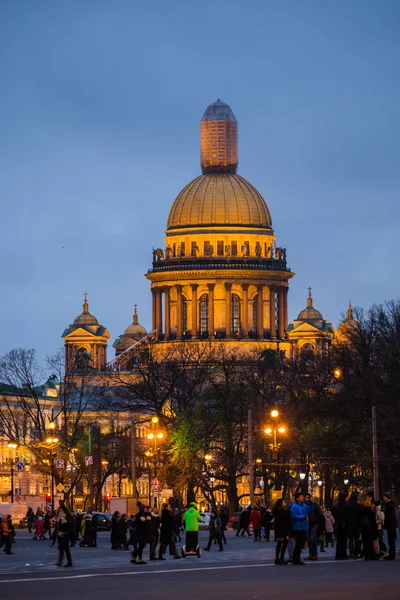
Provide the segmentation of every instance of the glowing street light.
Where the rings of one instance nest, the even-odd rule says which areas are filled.
[[[11,474],[11,503],[15,502],[14,501],[14,469],[15,455],[15,451],[18,445],[16,442],[9,442],[7,445],[8,448],[13,450],[13,457],[11,463],[10,476]]]
[[[280,445],[277,444],[277,433],[283,434],[286,432],[286,428],[283,426],[276,427],[275,425],[271,426],[273,427],[269,426],[264,429],[264,432],[268,435],[273,435],[273,442],[272,449],[275,455],[275,458],[277,458],[277,453]],[[270,413],[271,419],[277,419],[279,416],[279,410],[273,409]]]

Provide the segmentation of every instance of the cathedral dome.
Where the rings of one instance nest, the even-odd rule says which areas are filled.
[[[99,325],[98,321],[95,316],[89,313],[89,309],[87,299],[87,294],[85,294],[83,306],[83,311],[80,315],[76,317],[73,323],[75,325],[97,326]]]
[[[124,332],[123,336],[128,336],[139,339],[147,335],[147,331],[138,321],[137,308],[135,304],[134,311],[133,320],[132,324],[127,327]]]
[[[270,213],[264,199],[254,186],[241,176],[228,173],[208,173],[200,176],[192,180],[179,194],[173,204],[169,214],[167,226],[168,229],[179,228],[196,225],[218,225],[222,226],[229,225],[254,226],[266,228],[271,228],[272,222]]]
[[[309,293],[307,301],[307,307],[300,312],[296,320],[303,321],[323,321],[323,316],[318,310],[313,307],[313,299],[311,293],[311,288],[309,288]]]

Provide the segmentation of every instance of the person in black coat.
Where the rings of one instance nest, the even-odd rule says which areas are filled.
[[[373,506],[370,500],[365,500],[362,510],[361,517],[361,532],[362,536],[364,560],[373,560],[379,558],[375,553],[373,549],[373,542],[378,537],[378,533],[376,519],[375,511],[373,510]]]
[[[383,510],[385,518],[383,527],[387,531],[389,551],[389,555],[384,560],[395,560],[396,552],[396,534],[397,524],[396,511],[396,507],[394,503],[391,499],[391,496],[389,492],[386,492],[383,497],[384,503]]]
[[[56,519],[56,533],[58,541],[59,557],[56,566],[61,567],[63,559],[65,553],[67,559],[67,563],[64,567],[72,567],[72,558],[70,549],[69,544],[70,540],[71,522],[71,516],[66,507],[60,507]]]
[[[156,553],[156,549],[158,544],[159,538],[160,518],[156,507],[150,511],[151,520],[150,525],[151,532],[150,553],[150,560],[157,560]]]
[[[239,536],[240,532],[242,532],[241,534],[242,538],[246,532],[250,538],[252,536],[249,532],[250,518],[250,514],[252,509],[251,506],[248,506],[247,509],[243,509],[240,515],[239,522],[239,528],[235,536]]]
[[[355,491],[351,493],[349,501],[346,506],[346,522],[349,545],[349,553],[351,558],[355,558],[361,555],[360,539],[361,527],[362,506],[358,501],[358,493]]]
[[[144,505],[141,502],[139,505],[139,510],[135,517],[136,535],[137,540],[138,544],[138,548],[132,552],[132,557],[131,562],[137,564],[147,564],[143,559],[143,551],[147,543],[151,542],[152,537],[151,528],[151,516]]]
[[[159,556],[159,560],[165,560],[164,556],[163,556],[168,546],[170,546],[171,554],[176,558],[180,558],[177,554],[175,541],[174,530],[174,517],[172,508],[169,504],[165,503],[162,508],[160,520],[160,539]]]
[[[340,492],[339,495],[337,504],[333,507],[332,511],[335,521],[337,540],[335,560],[345,560],[348,558],[347,553],[347,506],[346,502],[347,496],[347,492]]]
[[[275,565],[286,565],[287,563],[284,559],[284,557],[288,544],[289,535],[291,531],[291,516],[289,511],[283,498],[281,498],[276,501],[273,511],[275,537],[277,542],[276,547]]]
[[[221,537],[224,544],[228,543],[227,542],[225,534],[226,529],[228,524],[229,518],[228,514],[225,508],[221,508],[220,512],[221,528]]]
[[[270,540],[270,534],[272,526],[273,515],[272,511],[268,508],[267,508],[262,516],[262,526],[264,527],[265,533],[265,539],[268,543]],[[275,533],[275,540],[277,539]]]
[[[128,550],[128,541],[127,539],[128,525],[125,513],[123,514],[119,517],[118,522],[118,530],[120,541],[122,545],[124,550]]]
[[[118,522],[120,515],[119,511],[115,511],[112,516],[111,537],[111,549],[116,550],[120,549],[121,547],[121,539],[120,539]]]

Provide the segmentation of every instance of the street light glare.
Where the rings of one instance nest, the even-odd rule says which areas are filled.
[[[158,417],[154,416],[156,417],[153,417],[151,422],[154,424],[158,424],[159,420]]]
[[[162,439],[163,437],[163,433],[157,433],[157,437],[158,439]]]
[[[47,438],[46,441],[46,443],[51,444],[53,440],[52,438]]]
[[[205,458],[206,461],[211,461],[212,459],[212,455],[208,454],[206,454],[204,458]]]
[[[7,447],[11,449],[15,449],[17,448],[17,444],[14,442],[9,442],[7,445]]]
[[[286,431],[285,427],[280,427],[278,430],[279,433],[285,433]]]
[[[149,433],[147,436],[147,438],[151,440],[155,438],[153,437],[155,437],[153,433]]]
[[[56,426],[55,422],[50,422],[48,426],[48,427],[50,430],[54,430],[56,427]]]
[[[272,433],[272,429],[271,428],[267,428],[264,430],[266,434],[270,435]]]
[[[270,414],[271,414],[271,417],[275,418],[279,416],[279,414],[278,410],[274,409],[275,410],[272,410]]]

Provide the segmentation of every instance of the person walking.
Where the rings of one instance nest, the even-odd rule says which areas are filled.
[[[333,516],[331,511],[327,508],[324,513],[325,525],[325,543],[326,547],[328,547],[330,543],[332,548],[334,547],[333,534],[334,532],[335,520]]]
[[[112,516],[111,535],[111,549],[114,550],[119,550],[121,547],[121,539],[120,539],[118,522],[120,515],[119,511],[115,511]],[[136,524],[135,522],[135,526],[136,528]]]
[[[350,496],[349,500],[345,507],[346,521],[347,532],[348,536],[349,552],[350,558],[358,558],[361,554],[361,545],[360,543],[361,527],[362,506],[358,500],[358,493],[354,490]]]
[[[67,559],[67,563],[64,567],[72,567],[72,559],[71,552],[69,544],[70,540],[71,516],[65,506],[63,506],[58,509],[58,512],[56,518],[56,533],[58,541],[59,557],[56,566],[61,567],[65,553]]]
[[[220,511],[221,527],[221,537],[224,544],[228,543],[227,542],[225,534],[226,529],[228,524],[229,518],[227,510],[223,507]]]
[[[375,513],[378,537],[376,543],[376,547],[374,547],[375,553],[382,557],[388,556],[387,548],[384,542],[383,537],[383,529],[385,517],[381,506],[381,502],[378,500],[374,502],[375,506]]]
[[[307,539],[307,533],[309,528],[308,519],[308,509],[304,502],[304,494],[298,491],[295,495],[295,500],[290,509],[293,530],[295,542],[295,545],[293,553],[293,565],[304,565],[305,563],[301,561],[301,551],[305,546]]]
[[[27,512],[26,517],[28,525],[28,532],[31,533],[32,533],[32,528],[34,523],[35,517],[33,510],[31,507],[29,507]]]
[[[140,564],[147,564],[143,559],[143,551],[147,543],[151,542],[151,517],[146,508],[142,503],[139,503],[139,510],[135,517],[136,533],[137,540],[138,544],[138,548],[132,552],[132,556],[131,563]]]
[[[270,534],[272,526],[273,516],[273,515],[272,511],[268,508],[267,507],[263,515],[262,521],[262,525],[264,528],[265,535],[265,539],[268,543],[270,540]],[[276,539],[276,534],[275,537]]]
[[[85,517],[82,523],[82,536],[83,538],[79,545],[81,547],[86,547],[84,546],[92,547],[93,540],[92,535],[93,530],[92,525],[92,514],[90,511]]]
[[[347,551],[347,521],[348,515],[346,503],[347,496],[347,492],[339,492],[338,501],[334,507],[332,513],[335,519],[337,540],[335,560],[345,560],[348,558]]]
[[[128,547],[132,546],[134,550],[137,548],[136,533],[136,528],[134,520],[134,515],[130,515],[130,516],[127,520],[128,529],[129,533]]]
[[[15,554],[11,551],[12,545],[14,542],[14,536],[15,532],[12,523],[11,515],[4,515],[2,519],[1,526],[1,537],[2,543],[5,546],[3,550],[7,555]]]
[[[221,537],[222,527],[221,520],[218,514],[217,510],[212,510],[211,513],[209,525],[208,530],[209,528],[209,538],[207,546],[203,549],[208,552],[209,552],[212,544],[215,540],[219,547],[220,552],[224,550],[222,542],[222,535]]]
[[[202,518],[197,510],[196,503],[192,502],[189,506],[188,510],[184,513],[183,520],[186,533],[185,547],[188,552],[192,551],[195,552],[197,548],[198,544],[198,537],[199,523],[204,522]]]
[[[242,510],[239,519],[239,528],[235,536],[239,536],[239,534],[241,534],[242,538],[246,532],[249,538],[251,535],[249,531],[250,518],[251,506],[247,508]]]
[[[378,538],[378,533],[375,514],[372,503],[369,499],[364,501],[364,504],[362,508],[361,525],[361,529],[363,548],[363,552],[364,560],[373,560],[380,557],[374,551],[373,546],[374,540]]]
[[[47,532],[50,540],[51,538],[51,526],[50,515],[47,513],[46,513],[44,518],[43,527],[43,539],[45,539],[45,536]]]
[[[384,518],[385,516],[383,528],[387,531],[388,545],[388,555],[384,560],[395,560],[396,552],[396,531],[397,527],[396,512],[396,508],[394,503],[391,498],[391,494],[387,491],[383,496],[384,505],[383,506]]]
[[[159,560],[167,560],[164,558],[164,554],[168,546],[170,547],[170,552],[174,557],[175,559],[182,558],[177,555],[175,538],[174,531],[174,516],[172,507],[167,503],[163,504],[160,519],[160,533]]]
[[[273,510],[274,526],[276,542],[276,546],[275,565],[285,565],[289,564],[283,559],[288,545],[289,536],[291,531],[291,515],[283,498],[279,498],[276,502]]]
[[[151,519],[150,526],[151,531],[150,552],[150,561],[157,560],[156,551],[159,540],[160,518],[158,510],[155,506],[150,512]]]
[[[261,536],[262,520],[261,513],[257,506],[254,506],[253,509],[250,514],[250,523],[252,524],[254,536],[254,542],[258,542],[261,541]]]
[[[126,517],[126,514],[123,514],[119,517],[118,522],[118,532],[120,543],[125,551],[129,549],[128,544],[127,534],[128,532],[128,525]]]
[[[308,533],[308,540],[309,555],[305,560],[318,560],[318,543],[320,526],[319,519],[319,515],[320,513],[319,508],[313,500],[310,494],[306,494],[305,499],[305,503],[308,509],[309,526]]]
[[[94,513],[92,516],[92,547],[97,547],[97,540],[98,522],[98,517],[97,513]]]

